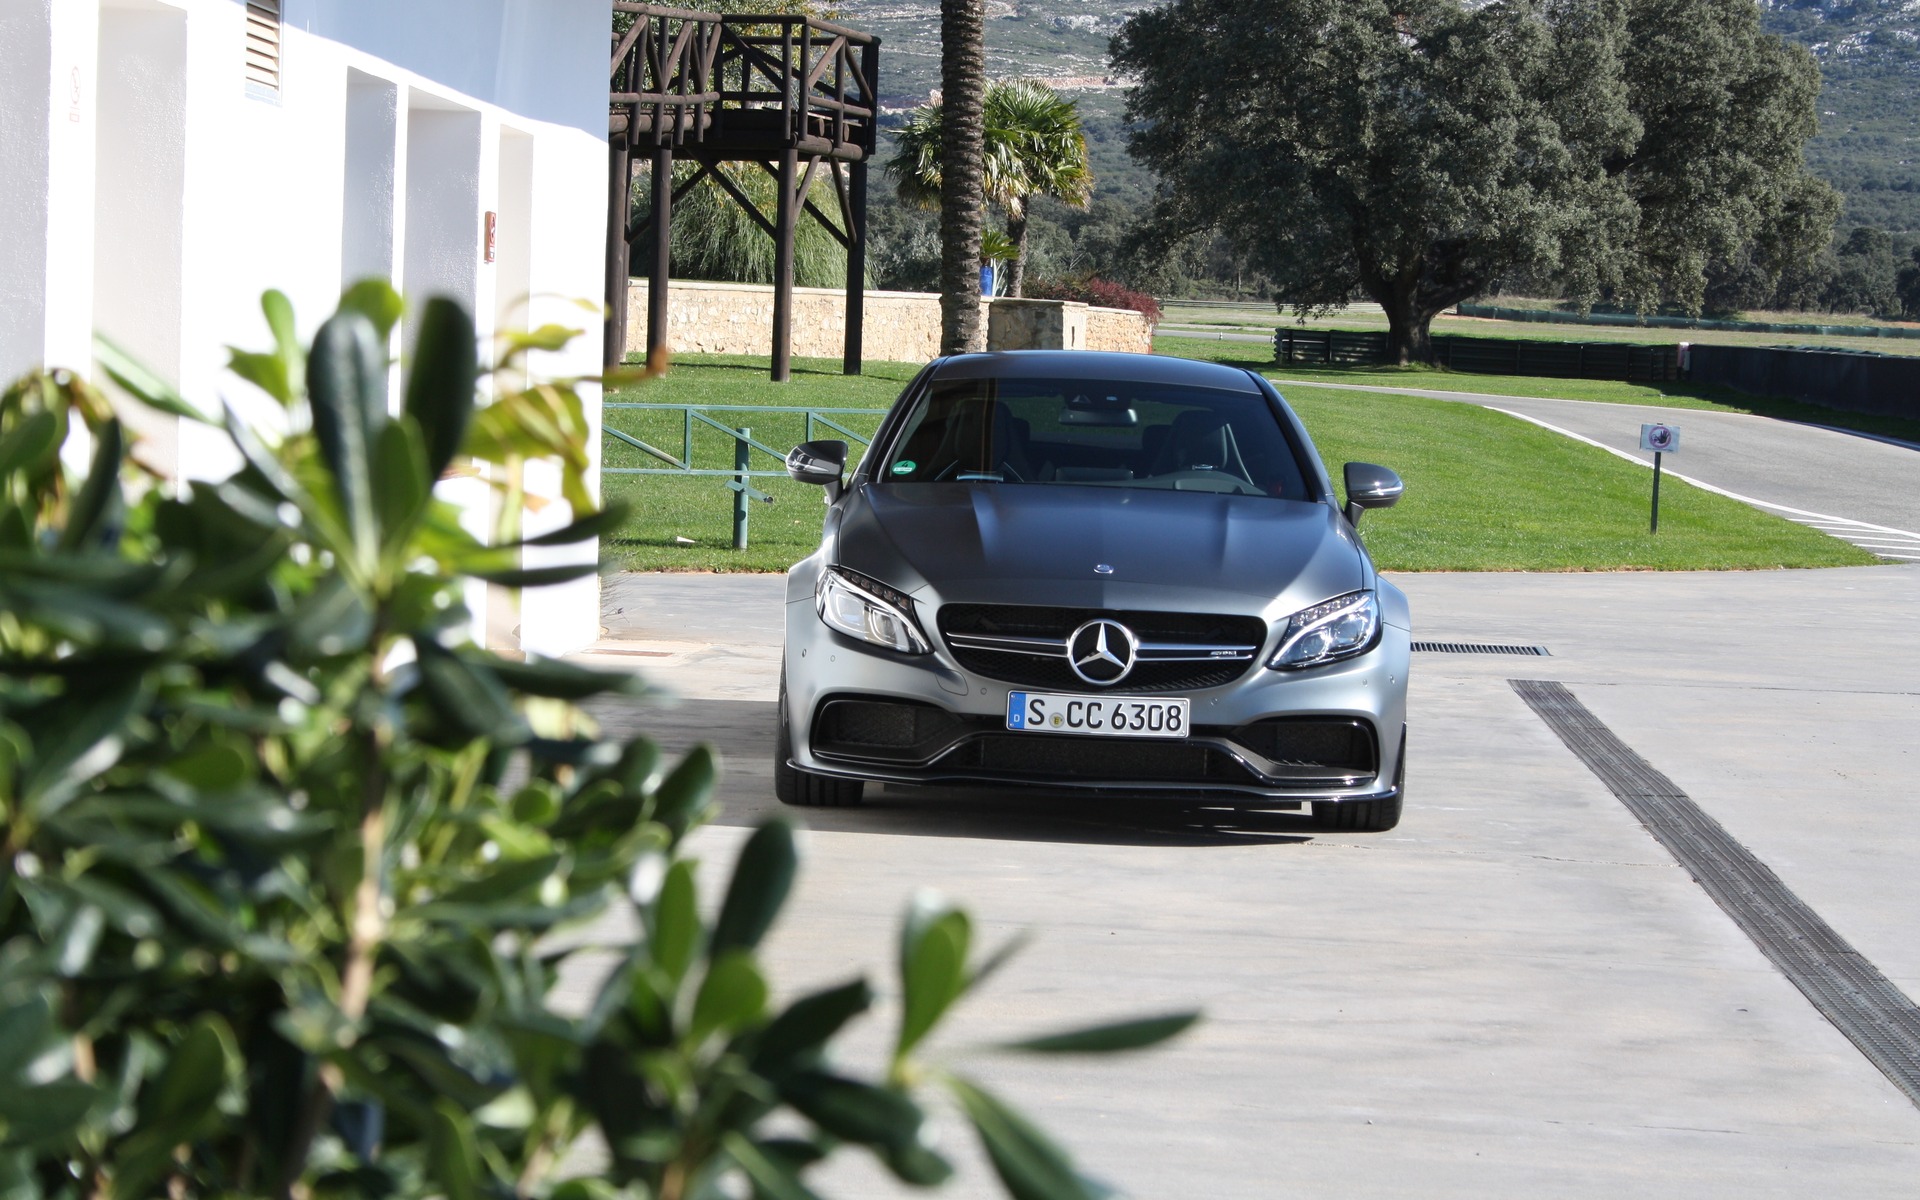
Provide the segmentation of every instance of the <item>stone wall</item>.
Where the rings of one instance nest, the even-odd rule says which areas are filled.
[[[1152,353],[1153,327],[1140,313],[1133,310],[1088,306],[1086,318],[1085,345],[1092,350],[1138,353]]]
[[[1000,298],[983,302],[990,349],[1082,348],[1150,353],[1153,329],[1141,315],[1130,310],[1096,308],[1076,302]],[[670,287],[669,340],[671,352],[770,356],[773,292],[771,286],[697,281],[674,281]],[[941,324],[938,294],[870,290],[865,296],[863,356],[872,361],[924,362],[939,355]],[[840,289],[794,288],[792,352],[796,357],[839,358],[844,350],[845,320],[844,294]],[[626,345],[630,353],[644,353],[647,331],[648,282],[635,279],[630,288]]]

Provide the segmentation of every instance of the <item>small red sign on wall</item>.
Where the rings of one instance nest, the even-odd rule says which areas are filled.
[[[484,215],[484,234],[483,238],[484,254],[483,262],[494,263],[496,256],[496,229],[497,213],[493,211],[487,211]]]

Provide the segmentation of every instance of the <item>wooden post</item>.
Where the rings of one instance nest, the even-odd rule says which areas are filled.
[[[603,367],[610,369],[622,363],[625,352],[630,251],[627,235],[631,181],[631,152],[626,131],[610,135],[608,214],[605,291],[607,313],[603,344]]]
[[[672,189],[672,150],[670,145],[663,144],[655,147],[652,158],[651,187],[651,216],[654,241],[652,270],[649,279],[647,351],[650,361],[657,352],[665,351],[668,346]]]
[[[847,214],[849,241],[847,253],[845,312],[846,323],[842,374],[853,376],[862,374],[864,301],[864,275],[866,256],[866,240],[867,162],[863,159],[849,164]]]
[[[781,155],[777,184],[775,241],[776,253],[772,326],[772,354],[771,379],[776,382],[789,381],[791,370],[791,331],[794,278],[794,246],[797,200],[795,193],[798,164],[798,151],[790,145]]]

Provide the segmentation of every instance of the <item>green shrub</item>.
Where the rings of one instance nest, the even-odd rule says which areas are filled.
[[[920,1138],[928,1088],[945,1088],[973,1124],[1004,1183],[1019,1198],[1088,1194],[1062,1152],[997,1098],[919,1057],[928,1032],[989,967],[976,961],[964,912],[928,897],[908,912],[900,940],[902,1015],[890,1072],[868,1081],[827,1066],[826,1046],[874,997],[863,980],[776,1006],[756,950],[787,896],[797,865],[790,826],[769,823],[747,839],[714,920],[703,918],[683,840],[708,815],[715,760],[703,749],[671,764],[652,742],[601,739],[576,702],[640,688],[633,678],[549,661],[509,661],[468,644],[462,578],[530,588],[598,568],[521,569],[516,545],[476,541],[433,485],[466,457],[511,480],[528,459],[559,459],[576,521],[539,544],[584,543],[618,519],[589,502],[582,398],[568,380],[506,394],[477,411],[474,328],[456,304],[429,301],[397,417],[386,406],[387,343],[400,301],[385,285],[360,285],[304,349],[283,296],[264,298],[275,349],[233,355],[233,368],[287,407],[286,435],[268,440],[228,410],[218,422],[245,466],[228,481],[163,487],[129,456],[126,432],[98,391],[67,372],[29,376],[0,395],[0,1195],[11,1197],[715,1197],[805,1197],[804,1170],[845,1144],[867,1147],[901,1180],[932,1185],[951,1170]],[[549,994],[578,941],[552,935],[628,904],[642,927],[583,1015],[554,1012]],[[1191,1022],[1180,1015],[1020,1044],[1031,1052],[1104,1050],[1157,1042]],[[206,419],[125,357],[103,346],[102,365],[140,403],[188,419]],[[604,1177],[557,1180],[558,1165],[589,1134],[607,1147]],[[59,459],[77,423],[90,435],[91,469],[71,477]],[[564,343],[571,332],[545,328],[506,346],[507,357]]]

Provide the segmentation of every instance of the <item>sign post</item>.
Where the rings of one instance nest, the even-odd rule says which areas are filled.
[[[1650,534],[1657,534],[1659,519],[1659,497],[1663,454],[1677,452],[1679,447],[1679,432],[1677,427],[1661,424],[1643,424],[1641,428],[1640,448],[1654,453]]]

